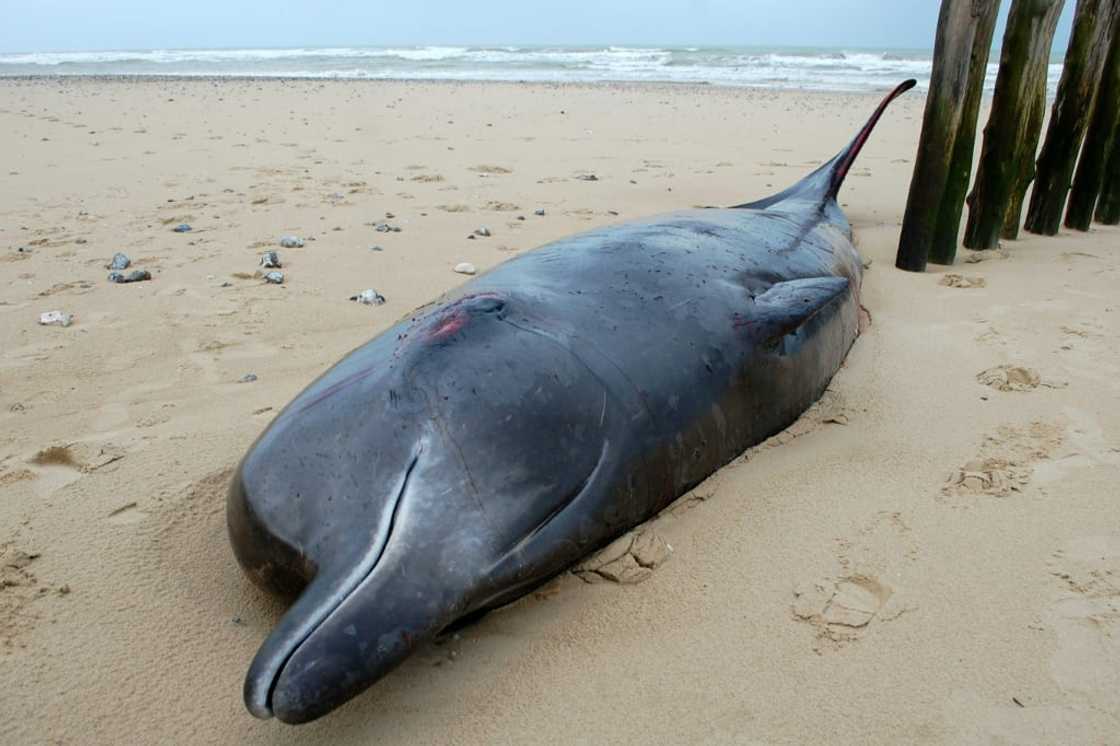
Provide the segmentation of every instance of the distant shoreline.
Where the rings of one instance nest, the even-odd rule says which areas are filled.
[[[163,49],[86,52],[44,52],[0,54],[0,77],[80,77],[138,79],[333,80],[457,81],[537,83],[705,85],[720,87],[809,92],[881,92],[908,78],[917,79],[919,91],[928,89],[932,68],[932,54],[929,50],[900,48],[774,47],[566,47],[520,46],[499,47],[427,46],[423,47],[375,47],[211,49]],[[993,93],[1000,56],[996,54],[988,66],[984,92]],[[1063,65],[1051,62],[1047,80],[1051,92],[1055,91]]]
[[[771,94],[875,97],[890,90],[890,86],[864,91],[832,91],[819,88],[788,88],[681,81],[481,81],[460,78],[358,77],[315,77],[264,75],[187,75],[147,74],[137,75],[68,73],[64,74],[14,75],[0,74],[0,83],[113,83],[135,84],[148,83],[251,83],[380,85],[419,85],[472,87],[477,86],[509,86],[514,87],[533,86],[555,88],[635,88],[642,90],[661,87],[676,91],[697,89],[722,92],[745,91]]]
[[[426,46],[422,47],[373,47],[213,49],[163,49],[86,52],[41,52],[0,54],[0,76],[105,76],[220,79],[401,80],[687,84],[797,91],[866,92],[885,90],[904,78],[917,78],[921,86],[928,82],[933,58],[928,50],[895,48],[793,47],[765,46],[735,47],[512,46],[502,47]]]

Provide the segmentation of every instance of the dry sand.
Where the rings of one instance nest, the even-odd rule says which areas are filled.
[[[451,268],[467,260],[483,271],[514,254],[573,231],[685,206],[735,203],[783,188],[839,149],[868,114],[877,97],[675,87],[212,81],[6,81],[0,84],[0,743],[43,743],[1116,743],[1120,727],[1120,231],[1109,229],[1008,243],[1008,256],[952,268],[964,281],[897,272],[892,263],[920,121],[922,98],[913,94],[888,111],[842,195],[867,259],[864,300],[873,319],[821,404],[783,435],[722,470],[646,529],[673,546],[673,555],[639,584],[587,583],[572,574],[415,657],[382,683],[323,721],[298,729],[250,718],[241,702],[242,679],[251,657],[283,609],[243,578],[227,545],[223,493],[232,466],[277,410],[324,368],[405,313],[466,279]],[[155,281],[111,286],[103,268],[115,251],[126,251]],[[288,279],[281,287],[253,278],[259,253],[277,247]],[[384,306],[361,306],[346,299],[370,286],[389,299]],[[69,328],[38,326],[41,311],[75,313]],[[301,249],[279,249],[283,233],[308,239]],[[375,232],[388,211],[401,232]],[[494,235],[467,240],[482,225]]]

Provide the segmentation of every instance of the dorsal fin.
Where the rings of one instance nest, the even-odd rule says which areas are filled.
[[[850,285],[848,278],[835,276],[796,279],[777,283],[755,298],[750,322],[760,339],[771,341],[794,332],[835,301],[847,293]]]
[[[841,150],[837,155],[796,184],[772,196],[753,202],[734,206],[738,208],[763,209],[778,203],[795,200],[822,204],[835,199],[842,184],[853,163],[888,105],[903,93],[914,87],[917,83],[913,78],[903,82],[884,98],[867,122],[848,146]]]

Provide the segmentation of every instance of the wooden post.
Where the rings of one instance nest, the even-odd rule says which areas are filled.
[[[1065,0],[1013,0],[1003,39],[1000,66],[988,122],[985,128],[982,152],[972,193],[968,196],[969,212],[964,239],[964,246],[974,249],[996,249],[1000,238],[1017,238],[1024,196],[1034,175],[1034,163],[1045,111],[1047,74],[1053,39]]]
[[[1114,143],[1110,157],[1105,169],[1104,184],[1096,211],[1096,221],[1106,225],[1120,225],[1120,147]]]
[[[1096,102],[1070,193],[1065,220],[1066,227],[1081,231],[1089,230],[1097,200],[1101,192],[1107,161],[1111,152],[1117,150],[1113,143],[1120,129],[1120,23],[1115,23],[1108,55],[1103,71],[1096,97]]]
[[[943,0],[938,23],[930,87],[927,97],[917,155],[901,232],[896,267],[912,271],[924,271],[927,261],[951,263],[955,255],[960,218],[974,143],[976,113],[995,22],[1000,0]],[[949,227],[955,220],[956,227],[948,240]]]
[[[1017,160],[1017,176],[1005,215],[1001,235],[1003,239],[1014,240],[1018,239],[1027,192],[1036,175],[1035,161],[1047,108],[1047,81],[1044,73],[1024,113],[1028,128],[1027,137],[1024,141],[1022,150]]]
[[[1025,228],[1032,233],[1054,235],[1058,232],[1078,152],[1082,144],[1104,60],[1110,29],[1120,4],[1120,0],[1078,0],[1073,29],[1044,144],[1037,163],[1037,176],[1029,205]]]

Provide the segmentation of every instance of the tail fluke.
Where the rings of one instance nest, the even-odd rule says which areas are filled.
[[[914,78],[903,82],[884,98],[867,122],[850,144],[829,161],[796,184],[779,193],[758,201],[734,206],[738,208],[763,209],[781,202],[796,200],[824,203],[835,199],[843,182],[851,167],[888,105],[895,99],[916,85]]]

